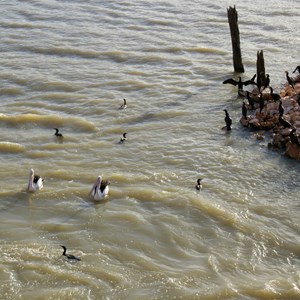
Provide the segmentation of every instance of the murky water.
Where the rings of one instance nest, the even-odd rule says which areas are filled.
[[[1,124],[0,154],[1,236],[0,291],[3,299],[300,299],[299,182],[300,164],[266,148],[269,140],[257,141],[240,124],[242,99],[236,99],[236,87],[223,85],[222,80],[238,75],[233,73],[230,35],[226,9],[233,4],[226,1],[207,2],[203,1],[2,1],[0,74]],[[285,81],[285,69],[291,72],[299,63],[299,40],[298,29],[300,5],[298,1],[271,1],[267,4],[256,0],[237,4],[245,78],[250,78],[256,71],[256,52],[264,49],[265,65],[275,91],[279,91]],[[99,204],[89,198],[88,194],[98,175],[111,182],[109,196]],[[30,167],[44,178],[44,189],[34,193],[26,192]],[[224,108],[228,109],[233,120],[233,130],[229,135],[220,129],[224,124]],[[72,262],[63,256],[61,245],[67,246],[68,252],[80,257],[81,261]],[[199,194],[194,187],[198,177],[204,178],[203,189]],[[56,139],[53,128],[59,128],[64,136],[64,140]],[[128,133],[126,143],[118,143],[124,132]],[[127,104],[126,110],[119,109],[125,97]]]

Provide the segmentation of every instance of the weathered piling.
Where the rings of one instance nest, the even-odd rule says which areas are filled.
[[[260,90],[261,85],[262,86],[264,86],[265,82],[265,68],[264,59],[263,50],[257,52],[257,60],[256,64],[257,74],[257,85]]]
[[[244,67],[242,62],[242,58],[240,44],[240,39],[238,23],[238,15],[234,5],[233,9],[232,7],[228,7],[227,12],[228,18],[231,36],[232,43],[233,57],[233,61],[234,71],[236,72],[240,72],[240,73],[244,72]]]

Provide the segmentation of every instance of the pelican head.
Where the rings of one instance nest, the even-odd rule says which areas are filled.
[[[102,176],[98,176],[89,194],[95,200],[100,200],[104,198],[108,195],[110,181],[104,181],[102,180]]]

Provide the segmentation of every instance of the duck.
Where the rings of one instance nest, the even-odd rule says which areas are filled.
[[[74,260],[81,261],[81,260],[80,258],[75,256],[71,254],[66,254],[66,252],[67,250],[65,246],[61,245],[60,245],[64,250],[62,255],[67,257],[69,260]]]
[[[120,140],[119,143],[121,144],[125,142],[126,140],[127,142],[127,133],[125,133],[127,132],[123,133],[123,135]]]
[[[43,187],[43,182],[44,180],[41,176],[37,175],[34,174],[34,169],[32,168],[30,169],[30,173],[29,180],[27,190],[30,191],[34,191],[41,190]]]
[[[195,190],[201,191],[202,189],[202,185],[201,181],[204,179],[200,178],[198,180],[197,178],[197,183],[195,187],[197,189]]]
[[[120,106],[120,109],[124,109],[127,108],[127,104],[126,99],[123,99],[124,103]]]
[[[53,134],[58,137],[62,137],[64,136],[60,133],[58,128],[53,128],[56,132]]]
[[[102,180],[102,176],[98,176],[96,181],[91,190],[89,194],[95,200],[100,200],[104,198],[108,195],[110,182],[108,181],[104,181]]]

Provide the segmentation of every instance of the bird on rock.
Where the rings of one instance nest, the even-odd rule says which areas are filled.
[[[289,75],[288,71],[285,71],[286,75],[286,78],[289,85],[293,87],[291,88],[294,88],[294,81],[293,80]]]
[[[243,91],[243,86],[246,86],[252,84],[256,84],[253,79],[249,80],[243,82],[240,76],[239,75],[239,80],[237,81],[232,78],[228,79],[227,78],[224,82],[223,80],[223,84],[231,84],[235,86],[237,85],[238,87],[238,91]]]

